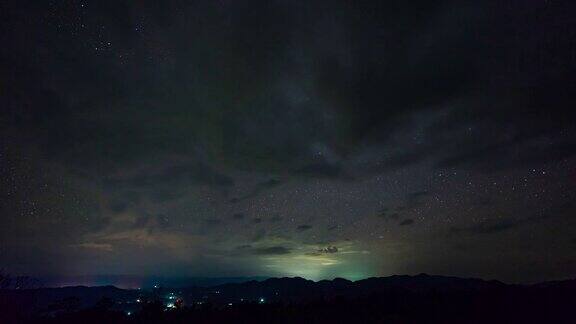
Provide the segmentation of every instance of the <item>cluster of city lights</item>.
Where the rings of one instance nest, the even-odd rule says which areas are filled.
[[[168,311],[177,309],[181,306],[182,302],[181,298],[174,292],[170,292],[164,296],[165,304],[165,311]],[[141,296],[133,300],[139,304],[146,303],[146,299]],[[266,297],[260,297],[255,300],[258,304],[266,304]],[[125,313],[127,316],[131,316],[134,314],[134,310],[126,310]],[[202,305],[205,303],[202,301],[197,301],[193,303],[198,305]],[[245,298],[240,298],[240,303],[243,303],[247,301]],[[230,306],[234,306],[234,302],[229,302],[225,305]],[[213,291],[212,293],[218,294],[222,293],[219,291]],[[154,285],[154,288],[158,289],[160,285]],[[204,298],[208,298],[208,296],[204,296]]]

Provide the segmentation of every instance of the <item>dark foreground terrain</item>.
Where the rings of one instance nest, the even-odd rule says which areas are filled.
[[[534,285],[510,285],[499,282],[426,275],[415,276],[397,276],[367,279],[354,282],[342,279],[315,282],[299,278],[285,278],[220,285],[211,287],[196,287],[175,289],[163,288],[148,290],[124,290],[109,286],[103,287],[78,287],[17,290],[0,290],[0,323],[229,323],[509,323],[576,323],[576,280],[543,283]]]

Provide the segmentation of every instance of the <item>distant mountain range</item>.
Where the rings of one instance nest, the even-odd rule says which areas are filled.
[[[34,295],[35,302],[44,306],[52,302],[72,297],[79,297],[83,306],[89,306],[104,297],[122,301],[135,300],[137,296],[153,294],[162,296],[171,292],[182,298],[188,303],[207,301],[218,304],[242,301],[258,301],[262,298],[267,302],[306,302],[316,300],[323,300],[338,297],[356,298],[373,294],[426,293],[441,293],[469,291],[475,292],[501,290],[567,289],[576,291],[576,280],[556,281],[545,282],[531,285],[520,285],[506,284],[495,280],[489,281],[472,278],[463,278],[421,274],[416,276],[400,275],[385,277],[376,277],[355,281],[339,278],[329,280],[313,281],[298,277],[290,278],[271,278],[260,280],[253,278],[197,278],[173,280],[147,279],[143,289],[121,289],[111,285],[90,287],[84,286],[73,286],[58,288],[43,288],[24,290],[0,290],[0,296],[12,295],[13,297]],[[180,286],[184,288],[171,288]]]
[[[218,277],[214,278],[208,277],[170,277],[148,276],[120,275],[86,275],[84,276],[53,276],[38,278],[42,287],[51,288],[55,288],[73,286],[113,286],[124,289],[147,289],[154,288],[154,286],[171,287],[212,286],[228,283],[238,283],[253,280],[262,281],[269,277]]]
[[[186,299],[195,301],[202,300],[209,300],[214,303],[230,303],[242,300],[258,300],[263,299],[267,302],[292,302],[301,303],[339,298],[361,298],[374,295],[438,294],[473,293],[538,290],[560,289],[573,290],[576,294],[576,280],[546,282],[532,285],[523,285],[507,284],[494,280],[489,281],[473,278],[465,278],[420,274],[415,276],[399,275],[384,277],[376,277],[355,281],[339,278],[329,280],[313,281],[298,277],[292,278],[271,278],[261,281],[250,281],[239,283],[230,283],[209,287],[192,287],[179,289],[178,293]]]
[[[150,301],[159,301],[166,306],[181,298],[185,306],[198,307],[205,305],[225,309],[231,306],[253,305],[262,304],[289,307],[296,305],[312,305],[321,310],[321,305],[345,302],[350,307],[374,307],[379,310],[386,309],[393,313],[412,308],[430,307],[447,312],[453,311],[452,306],[456,309],[478,312],[484,307],[493,312],[503,309],[511,310],[529,307],[551,309],[559,314],[576,305],[576,280],[553,281],[530,285],[517,285],[471,278],[462,278],[421,274],[414,276],[395,276],[365,279],[354,281],[338,278],[331,280],[312,281],[301,278],[273,278],[202,286],[198,284],[214,281],[197,281],[198,285],[182,288],[161,287],[148,289],[122,289],[112,286],[88,287],[82,286],[58,288],[46,288],[19,290],[0,290],[0,313],[7,310],[15,312],[40,314],[93,307],[106,299],[112,309],[126,313],[136,312]]]

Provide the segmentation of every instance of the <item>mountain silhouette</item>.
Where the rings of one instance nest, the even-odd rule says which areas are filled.
[[[21,323],[27,320],[45,323],[65,323],[93,321],[125,323],[127,314],[138,314],[138,322],[201,322],[274,322],[281,323],[304,322],[323,322],[415,323],[573,323],[572,309],[576,308],[576,280],[552,281],[529,285],[508,284],[493,280],[489,280],[420,274],[415,276],[401,275],[371,278],[355,281],[339,278],[329,280],[313,281],[298,277],[292,278],[271,278],[260,281],[253,280],[239,283],[229,283],[204,287],[198,286],[178,288],[159,288],[148,290],[124,290],[112,286],[51,288],[16,290],[0,290],[0,311],[2,323],[11,323],[6,317],[16,318],[15,323]],[[177,310],[170,309],[175,304],[178,299],[183,306]]]

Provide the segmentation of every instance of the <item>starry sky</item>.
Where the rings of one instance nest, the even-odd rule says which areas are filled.
[[[300,276],[311,279],[342,277],[351,279],[421,272],[521,282],[566,278],[576,274],[576,77],[576,5],[573,1],[537,0],[481,1],[347,1],[259,0],[169,1],[47,0],[43,1],[5,1],[0,6],[0,267],[12,272],[32,275],[247,276]]]

